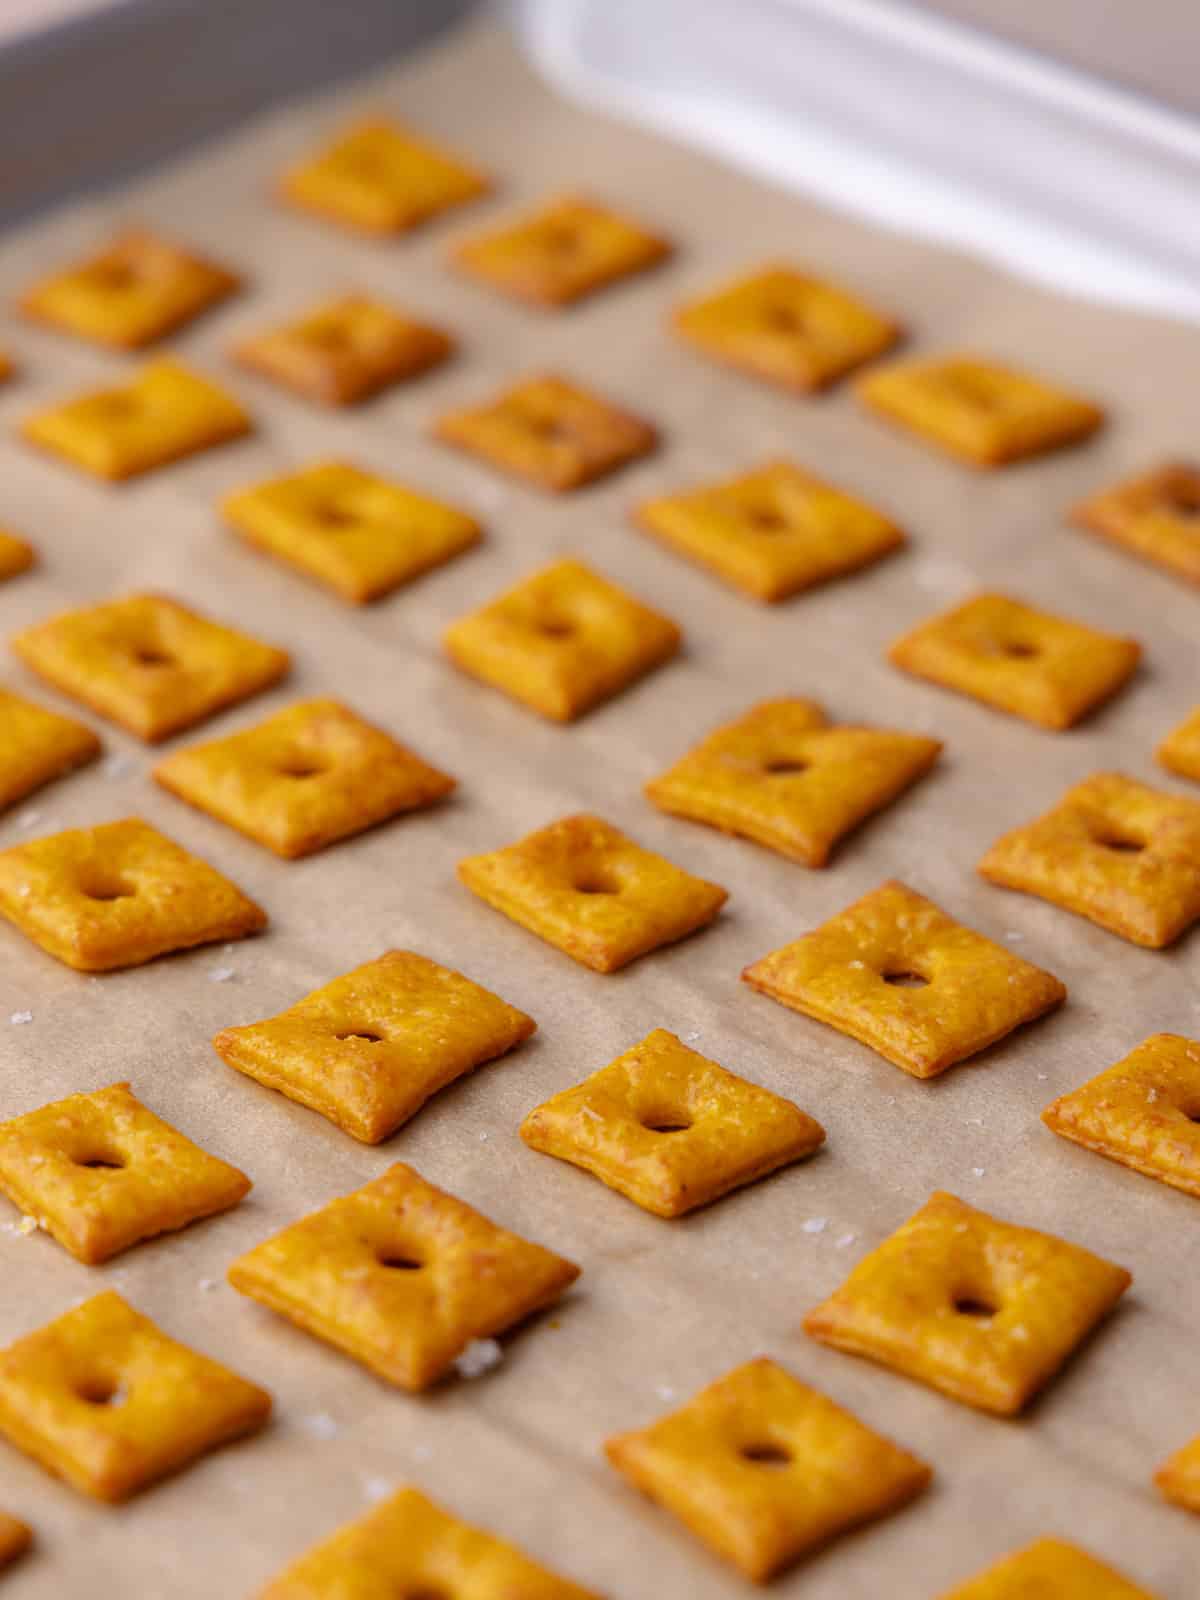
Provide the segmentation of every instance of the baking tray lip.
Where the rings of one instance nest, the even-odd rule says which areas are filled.
[[[417,51],[458,25],[481,5],[479,0],[204,0],[115,0],[99,9],[59,19],[0,46],[0,230],[26,222],[60,204],[131,179],[290,100],[315,93]]]
[[[507,0],[507,8],[538,68],[555,86],[586,106],[628,119],[879,224],[979,255],[1062,293],[1194,321],[1200,320],[1200,217],[1193,200],[1200,183],[1200,120],[1017,44],[897,0],[738,0],[708,8],[689,31],[666,24],[686,14],[686,0],[643,0],[656,11],[658,26],[607,0]],[[636,23],[645,43],[637,54],[628,43]],[[669,38],[672,55],[653,45]]]

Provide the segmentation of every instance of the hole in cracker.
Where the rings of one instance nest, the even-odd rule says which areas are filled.
[[[744,520],[754,531],[767,534],[791,531],[792,525],[788,518],[776,508],[769,506],[753,506],[746,509],[743,514]]]
[[[540,440],[548,444],[565,444],[574,442],[574,432],[570,424],[566,419],[558,417],[533,417],[526,418],[526,424],[530,433]]]
[[[98,263],[89,269],[88,275],[95,286],[106,292],[120,292],[132,288],[139,282],[141,275],[133,265],[127,262]]]
[[[341,1031],[335,1033],[335,1038],[341,1041],[352,1040],[361,1040],[372,1043],[383,1042],[383,1035],[376,1032],[364,1029]]]
[[[1105,828],[1096,831],[1093,836],[1096,843],[1107,850],[1124,854],[1138,854],[1146,849],[1146,842],[1129,833],[1114,829]]]
[[[985,1321],[991,1319],[999,1309],[996,1304],[975,1294],[965,1294],[954,1297],[953,1310],[959,1315],[979,1321]]]
[[[411,1589],[406,1588],[397,1596],[397,1600],[452,1600],[452,1596],[446,1590],[422,1584],[421,1588]]]
[[[117,874],[105,872],[101,870],[94,870],[82,878],[79,885],[80,891],[86,898],[100,902],[110,902],[133,896],[136,892],[136,887]]]
[[[805,319],[793,306],[781,305],[767,305],[763,311],[762,319],[770,331],[782,334],[796,334],[804,331]]]
[[[301,335],[305,343],[322,349],[336,351],[343,349],[353,342],[351,331],[342,325],[329,323],[315,325],[303,330]]]
[[[767,1468],[782,1468],[790,1465],[793,1457],[786,1449],[772,1442],[764,1441],[742,1446],[739,1452],[743,1460],[755,1465]]]
[[[991,638],[980,641],[979,647],[982,653],[1002,657],[1013,660],[1025,660],[1033,658],[1039,653],[1037,647],[1025,641],[1010,639]]]
[[[685,1113],[665,1108],[651,1111],[640,1118],[641,1126],[650,1131],[663,1134],[687,1131],[692,1127],[692,1121]]]
[[[535,625],[538,632],[543,635],[552,638],[565,638],[571,636],[575,631],[575,623],[565,618],[546,617],[537,620]]]
[[[82,1381],[76,1388],[76,1395],[87,1404],[99,1407],[116,1406],[122,1404],[127,1396],[118,1382],[109,1378],[97,1376]]]
[[[134,660],[139,666],[153,668],[169,666],[173,664],[173,659],[169,653],[160,647],[152,645],[135,646],[132,652]]]
[[[587,895],[614,895],[620,892],[621,884],[613,873],[600,865],[580,870],[573,881],[572,886],[576,892]]]
[[[314,519],[324,528],[337,529],[355,526],[361,521],[358,516],[336,504],[329,503],[316,507],[313,513]]]
[[[580,247],[582,242],[581,236],[577,229],[564,225],[547,225],[542,228],[538,237],[539,247],[547,253],[554,255],[567,255],[575,253]]]
[[[793,776],[806,772],[811,765],[808,761],[798,758],[782,757],[765,762],[763,769],[768,776]]]
[[[74,1165],[83,1168],[95,1170],[122,1170],[126,1164],[124,1158],[114,1150],[100,1150],[71,1158]]]
[[[898,969],[893,971],[886,971],[881,974],[883,981],[890,986],[900,988],[922,988],[928,986],[930,980],[923,975],[910,969]]]
[[[299,754],[286,757],[277,766],[277,771],[283,776],[299,780],[305,779],[320,775],[327,770],[324,765],[314,758]]]
[[[378,1250],[375,1255],[379,1265],[390,1269],[402,1271],[417,1271],[424,1269],[425,1263],[414,1255],[402,1251]]]

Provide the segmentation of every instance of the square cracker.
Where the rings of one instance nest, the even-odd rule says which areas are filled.
[[[569,722],[624,689],[677,653],[683,636],[677,625],[577,559],[561,559],[529,576],[480,609],[454,621],[444,633],[444,649],[459,668],[555,721]]]
[[[1071,522],[1192,583],[1200,584],[1200,470],[1180,463],[1169,463],[1110,487],[1075,505],[1069,514]]]
[[[812,868],[823,867],[839,840],[887,805],[928,772],[940,756],[942,742],[924,736],[832,723],[814,701],[795,698],[762,702],[734,722],[715,730],[659,777],[645,784],[645,794],[659,809],[752,840]]]
[[[1086,918],[1136,944],[1157,950],[1175,941],[1200,915],[1200,802],[1151,788],[1121,774],[1099,773],[1072,787],[1049,812],[997,839],[977,866],[980,874],[993,884],[1036,896]]]
[[[0,1434],[71,1486],[102,1501],[119,1502],[213,1449],[264,1425],[272,1408],[269,1394],[216,1362],[171,1339],[112,1290],[97,1295],[0,1352]]]
[[[352,604],[364,604],[445,563],[478,542],[482,532],[476,519],[462,510],[339,461],[325,461],[228,495],[221,505],[225,518],[245,541],[321,583]]]
[[[492,185],[486,176],[451,153],[386,118],[370,118],[347,128],[323,149],[284,174],[280,184],[281,195],[292,204],[353,228],[376,234],[402,233],[449,209],[482,195]]]
[[[642,502],[633,512],[636,525],[753,598],[771,604],[868,566],[906,543],[903,532],[873,507],[786,461],[777,459],[727,481]]]
[[[0,583],[22,573],[35,564],[37,557],[33,546],[18,536],[0,529]]]
[[[237,400],[225,390],[173,358],[160,357],[123,382],[90,391],[75,399],[25,418],[19,432],[28,441],[102,480],[120,481],[244,435],[251,430],[251,421]]]
[[[455,1517],[411,1487],[401,1488],[378,1506],[315,1545],[257,1594],[257,1600],[368,1600],[372,1597],[401,1596],[419,1600],[452,1594],[464,1600],[599,1600],[590,1592],[534,1563],[512,1545]]]
[[[1062,618],[1000,594],[983,593],[923,623],[890,646],[889,660],[906,672],[1052,730],[1066,730],[1104,704],[1124,686],[1138,666],[1142,647],[1135,641]]]
[[[581,1167],[649,1212],[668,1218],[679,1217],[816,1150],[826,1138],[821,1125],[786,1099],[737,1076],[684,1045],[676,1036],[660,1027],[613,1062],[528,1113],[519,1134],[529,1147]]]
[[[211,619],[163,595],[142,593],[62,613],[15,634],[11,646],[25,664],[54,687],[150,743],[157,743],[276,683],[291,667],[288,653]]]
[[[842,289],[785,265],[772,263],[674,311],[674,330],[711,358],[791,390],[810,391],[823,389],[850,371],[891,348],[901,336],[900,325]]]
[[[1156,1600],[1150,1592],[1134,1585],[1117,1571],[1071,1543],[1053,1538],[1041,1538],[942,1596],[940,1600],[1033,1600],[1042,1595],[1048,1600]]]
[[[257,933],[267,925],[266,913],[215,869],[137,818],[45,836],[0,852],[0,914],[46,952],[79,971],[100,972],[143,964],[162,954]]]
[[[429,806],[453,791],[456,781],[336,700],[322,699],[296,703],[252,728],[219,739],[175,751],[153,769],[156,782],[183,800],[236,829],[286,859],[308,855],[402,813]]]
[[[1178,1506],[1200,1515],[1200,1435],[1167,1459],[1154,1473],[1154,1482],[1165,1498]]]
[[[507,1053],[537,1029],[534,1020],[461,974],[411,951],[393,950],[320,988],[276,1016],[253,1024],[224,1028],[212,1042],[226,1064],[321,1114],[355,1138],[369,1144],[380,1143],[411,1118],[431,1096],[460,1077]]]
[[[74,266],[40,280],[18,302],[23,313],[60,330],[111,348],[139,349],[180,328],[233,293],[241,285],[238,276],[204,256],[165,237],[132,228],[118,235],[103,250]]]
[[[955,920],[926,898],[892,879],[815,930],[748,966],[741,976],[752,988],[865,1044],[916,1078],[932,1078],[1045,1014],[1065,999],[1066,989],[1058,979]]]
[[[1072,1092],[1057,1099],[1041,1113],[1043,1122],[1060,1136],[1144,1174],[1200,1198],[1200,1042],[1162,1032],[1149,1038],[1122,1060]]]
[[[74,719],[56,713],[14,694],[0,690],[0,809],[10,806],[53,780],[94,760],[102,746],[92,730]]]
[[[655,1424],[608,1439],[604,1448],[611,1464],[647,1496],[663,1504],[708,1546],[755,1582],[762,1582],[849,1530],[901,1508],[927,1487],[932,1475],[929,1467],[769,1359],[759,1358],[734,1369]]]
[[[1180,776],[1200,782],[1200,705],[1162,741],[1156,752],[1156,758],[1163,767]]]
[[[204,1151],[138,1101],[125,1082],[95,1092],[77,1094],[0,1124],[0,1189],[82,1263],[97,1265],[142,1241],[233,1207],[249,1192],[252,1183],[241,1171]]]
[[[650,423],[613,405],[598,394],[553,375],[538,375],[523,380],[487,402],[445,414],[435,423],[434,436],[488,462],[493,467],[548,491],[561,492],[581,487],[654,450],[658,433]]]
[[[728,896],[723,888],[696,877],[638,845],[602,819],[584,814],[561,819],[502,849],[464,859],[458,865],[458,878],[485,902],[585,966],[608,974],[662,945],[682,939],[715,919]]]
[[[1061,1238],[999,1220],[944,1192],[936,1192],[913,1217],[858,1264],[838,1291],[804,1317],[805,1332],[821,1342],[881,1364],[975,1408],[1001,1416],[1015,1415],[1044,1387],[1123,1294],[1132,1281],[1129,1272]]]
[[[550,201],[532,214],[459,243],[453,251],[453,262],[477,279],[517,299],[544,307],[569,305],[600,289],[663,261],[673,252],[670,243],[628,218],[580,195],[567,195]]]
[[[858,396],[869,409],[925,438],[952,455],[977,467],[999,466],[1084,440],[1105,422],[1104,412],[1096,405],[1068,391],[998,363],[967,356],[922,358],[885,367],[858,380]]]
[[[444,361],[454,349],[454,341],[440,329],[414,319],[373,298],[358,294],[341,297],[277,328],[239,340],[231,352],[240,365],[309,400],[331,406],[344,406],[362,401],[393,384],[417,376]]]
[[[231,1264],[227,1275],[232,1286],[362,1363],[387,1382],[412,1391],[424,1390],[444,1375],[471,1341],[501,1334],[559,1298],[580,1273],[572,1262],[501,1228],[463,1202],[428,1183],[412,1168],[398,1162],[366,1186],[334,1201],[251,1250]]]
[[[18,1560],[32,1545],[32,1531],[25,1523],[0,1510],[0,1573]]]

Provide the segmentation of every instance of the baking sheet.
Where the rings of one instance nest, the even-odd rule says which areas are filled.
[[[246,271],[248,291],[172,343],[200,368],[229,379],[263,425],[257,436],[114,491],[25,451],[11,427],[40,404],[125,370],[122,360],[7,320],[0,339],[21,360],[21,377],[0,391],[0,520],[38,543],[44,566],[0,589],[0,631],[137,586],[161,588],[293,650],[292,681],[204,728],[230,732],[306,694],[336,693],[462,780],[453,801],[300,863],[285,863],[154,789],[145,748],[105,730],[109,764],[61,781],[1,821],[0,842],[138,813],[222,868],[271,912],[267,935],[96,980],[76,975],[0,929],[0,1115],[125,1078],[151,1107],[256,1180],[239,1209],[89,1271],[43,1236],[0,1231],[0,1340],[9,1341],[104,1287],[116,1287],[169,1331],[271,1388],[279,1408],[273,1426],[117,1510],[90,1506],[7,1447],[0,1448],[0,1503],[37,1526],[40,1552],[8,1580],[14,1600],[112,1593],[188,1600],[251,1593],[291,1557],[394,1485],[409,1481],[603,1595],[725,1600],[746,1586],[606,1467],[599,1446],[752,1355],[765,1352],[934,1464],[935,1488],[914,1507],[839,1543],[776,1585],[807,1600],[925,1600],[1039,1533],[1073,1537],[1169,1600],[1191,1593],[1197,1531],[1150,1488],[1153,1466],[1196,1432],[1196,1202],[1053,1138],[1036,1113],[1157,1029],[1199,1034],[1196,937],[1168,953],[1143,952],[1048,906],[985,886],[972,869],[989,842],[1093,770],[1116,768],[1163,786],[1150,750],[1196,701],[1196,594],[1063,526],[1062,508],[1098,482],[1193,445],[1200,331],[1064,302],[950,255],[855,225],[689,153],[554,102],[494,27],[476,23],[430,55],[281,114],[153,179],[27,228],[0,249],[0,301],[130,217],[172,230]],[[564,1305],[511,1340],[495,1372],[415,1399],[395,1392],[222,1284],[235,1253],[398,1160],[585,1268]],[[1114,1318],[1022,1421],[997,1422],[802,1336],[800,1317],[938,1186],[1018,1222],[1054,1230],[1132,1268],[1136,1285]],[[969,345],[1077,385],[1112,408],[1112,425],[1094,445],[988,477],[972,474],[862,416],[848,391],[800,401],[709,366],[664,333],[666,307],[747,264],[776,255],[810,265],[903,316],[920,348]],[[1064,1010],[934,1083],[916,1082],[843,1037],[749,993],[740,968],[833,914],[892,874],[1064,978],[1072,994]],[[532,1043],[444,1093],[388,1144],[373,1150],[222,1066],[207,1042],[219,1026],[261,1018],[390,946],[411,947],[463,970],[539,1019]],[[822,1154],[683,1222],[659,1222],[578,1171],[524,1149],[515,1132],[523,1112],[658,1027],[669,1027],[726,1066],[797,1100],[829,1129]],[[639,786],[705,732],[761,696],[813,695],[838,717],[931,732],[948,743],[942,767],[816,872],[652,811]],[[589,973],[478,903],[453,877],[456,860],[586,806],[732,893],[715,927],[612,978]],[[454,673],[438,654],[443,625],[548,559],[573,551],[682,622],[685,655],[572,728],[554,727]],[[913,534],[911,552],[773,610],[758,609],[630,528],[631,500],[787,454],[889,509]],[[489,527],[481,548],[373,608],[352,611],[233,540],[213,511],[221,492],[323,455],[342,455],[476,509]],[[882,659],[893,635],[984,583],[1144,639],[1148,663],[1132,687],[1080,730],[1052,736],[898,675]],[[390,111],[493,166],[496,196],[399,243],[364,242],[268,204],[271,176],[351,112]],[[556,501],[506,483],[427,437],[439,412],[543,366],[589,381],[663,426],[662,452],[598,487]],[[544,317],[446,272],[449,242],[553,190],[584,184],[679,238],[677,262],[566,314]],[[230,370],[228,341],[349,286],[376,292],[444,323],[462,338],[458,361],[359,410],[327,416]],[[14,661],[1,681],[32,689]]]

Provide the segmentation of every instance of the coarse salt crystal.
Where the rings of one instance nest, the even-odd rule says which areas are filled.
[[[974,1177],[978,1178],[982,1178],[985,1174],[986,1169],[982,1167],[974,1167],[971,1169]]]
[[[363,1491],[369,1502],[376,1503],[388,1497],[391,1492],[392,1486],[388,1480],[377,1476],[368,1476],[363,1479]]]
[[[478,1137],[480,1142],[487,1142],[489,1138],[489,1133],[485,1131],[479,1133]]]
[[[28,1237],[37,1231],[39,1225],[37,1219],[30,1215],[24,1215],[16,1225],[16,1231],[22,1235]]]
[[[319,1412],[301,1418],[301,1425],[311,1437],[321,1440],[329,1440],[335,1437],[339,1431],[339,1427],[335,1419],[327,1413]]]
[[[836,1248],[847,1248],[855,1242],[857,1235],[852,1232],[846,1232],[837,1239],[836,1244]]]
[[[210,1278],[203,1278],[199,1280],[198,1286],[202,1292],[210,1292],[216,1289],[218,1280]]]
[[[211,982],[218,983],[223,983],[232,980],[235,976],[235,972],[233,968],[226,966],[222,966],[212,969],[208,975]]]
[[[676,1398],[676,1391],[672,1386],[665,1384],[656,1385],[655,1392],[658,1398],[664,1402],[668,1403],[672,1401]]]
[[[500,1344],[493,1338],[471,1340],[453,1364],[460,1377],[471,1379],[481,1376],[495,1367],[501,1362],[503,1354]]]
[[[1151,1086],[1147,1089],[1146,1098],[1149,1103],[1153,1103],[1157,1101],[1158,1097],[1158,1092],[1156,1088]]]
[[[33,1019],[33,1013],[30,1009],[21,1011],[16,1011],[11,1014],[10,1021],[12,1025],[20,1025],[32,1023]]]
[[[29,828],[35,826],[41,819],[42,814],[40,810],[32,808],[24,811],[17,817],[17,826],[23,828]]]
[[[808,1219],[802,1224],[802,1228],[805,1233],[814,1235],[819,1234],[826,1230],[828,1218],[817,1216]]]
[[[130,757],[118,753],[110,756],[102,763],[101,769],[106,777],[115,779],[123,776],[131,770],[133,764]]]

